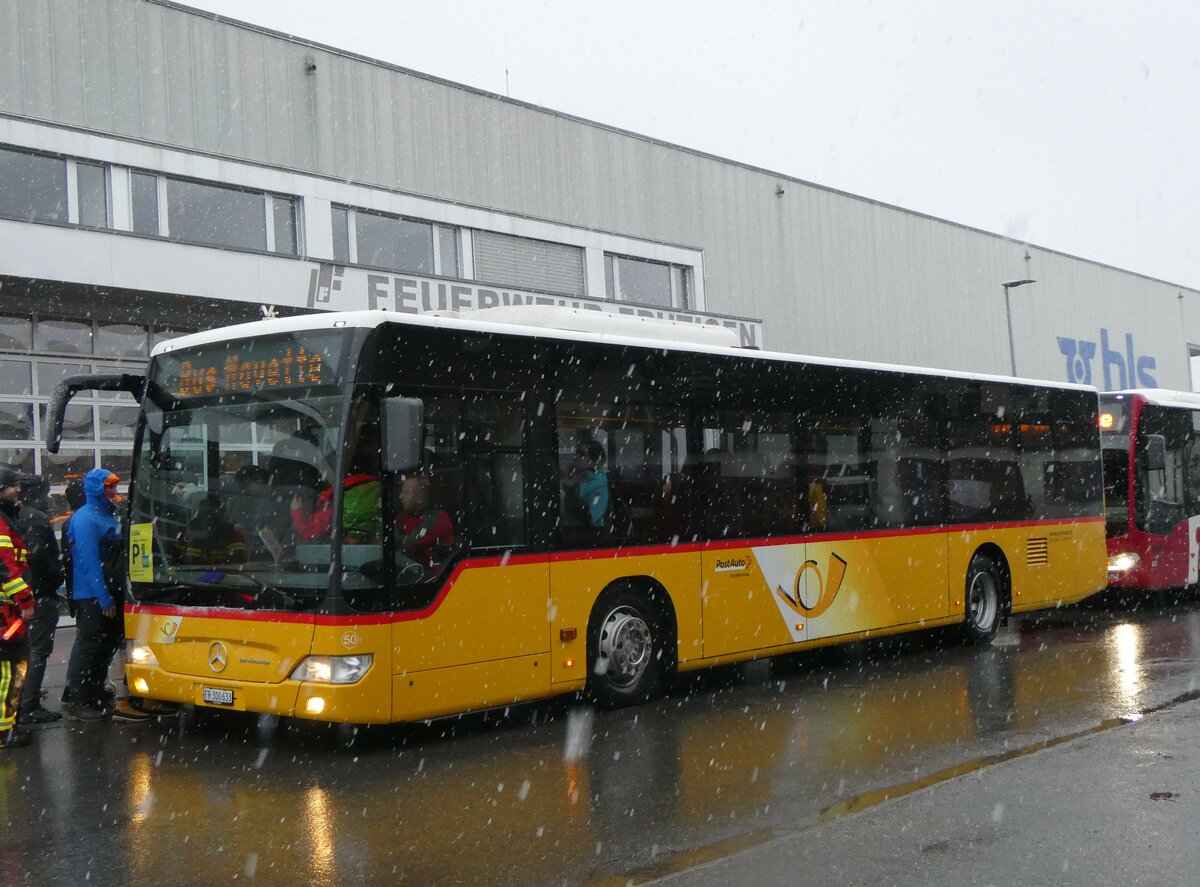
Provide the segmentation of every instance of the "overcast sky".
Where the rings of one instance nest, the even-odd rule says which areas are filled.
[[[685,0],[607,0],[601,4],[556,0],[424,0],[189,0],[193,6],[468,85],[824,185],[1200,289],[1200,5],[1186,0],[1004,0],[834,0],[779,2]]]

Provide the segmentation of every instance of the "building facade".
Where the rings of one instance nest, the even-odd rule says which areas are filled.
[[[153,343],[170,335],[278,313],[369,307],[418,312],[544,301],[727,326],[747,345],[791,352],[1128,387],[1192,387],[1189,357],[1200,349],[1200,292],[589,122],[161,0],[17,0],[0,5],[0,460],[44,475],[55,485],[100,461],[121,473],[129,461],[133,404],[114,397],[79,398],[70,408],[62,453],[52,457],[40,444],[45,403],[56,381],[75,372],[138,368]]]

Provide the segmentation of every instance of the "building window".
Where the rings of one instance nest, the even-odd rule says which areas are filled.
[[[101,164],[45,155],[0,146],[0,216],[28,221],[70,223],[99,228],[109,227],[107,167]]]
[[[45,320],[37,323],[34,329],[34,352],[41,353],[92,354],[92,324],[87,322]]]
[[[153,236],[160,235],[158,185],[157,175],[133,171],[130,177],[132,229],[135,233]]]
[[[487,231],[475,231],[473,235],[473,259],[476,279],[489,284],[578,296],[586,295],[584,250],[579,247]]]
[[[461,251],[459,244],[460,233],[458,228],[429,221],[334,205],[332,215],[334,257],[336,261],[418,274],[429,274],[453,277],[462,277]]]
[[[0,318],[0,349],[9,350],[28,350],[32,348],[32,321],[27,317],[14,317],[6,316]]]
[[[689,309],[691,301],[691,267],[605,253],[606,294],[607,298],[666,308]]]
[[[68,222],[66,162],[63,158],[48,157],[0,147],[0,215],[28,221]]]
[[[94,467],[109,468],[128,481],[130,446],[139,409],[131,396],[122,392],[83,392],[71,401],[64,417],[62,453],[55,455],[46,451],[43,444],[47,406],[56,385],[69,376],[79,374],[143,373],[151,345],[184,333],[175,330],[127,324],[11,316],[0,317],[0,463],[29,473],[42,475],[50,485],[51,496],[47,506],[53,514],[66,510],[61,491],[66,483]]]
[[[289,255],[299,255],[300,231],[297,198],[206,182],[158,176],[152,173],[130,171],[130,195],[132,230],[136,233],[152,236],[165,236],[175,241],[224,248],[243,249]],[[164,199],[166,226],[162,225]]]
[[[273,226],[273,241],[270,245],[270,251],[287,255],[297,255],[298,250],[296,198],[272,195],[268,198],[270,201]]]
[[[347,264],[351,262],[350,230],[349,223],[349,210],[344,207],[333,206],[332,211],[332,224],[334,257],[335,261]]]
[[[355,216],[355,235],[359,263],[389,269],[431,274],[436,273],[433,252],[433,226],[429,223],[362,211],[356,211]]]
[[[98,228],[108,227],[109,223],[107,188],[107,171],[104,166],[91,163],[77,162],[75,165],[77,188],[78,224]]]
[[[246,248],[261,251],[267,250],[267,230],[263,194],[217,185],[167,178],[167,223],[169,239],[220,247]]]

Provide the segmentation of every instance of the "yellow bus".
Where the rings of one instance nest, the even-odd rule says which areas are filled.
[[[83,388],[121,388],[141,398],[128,512],[127,679],[133,695],[192,705],[347,724],[415,721],[581,691],[605,706],[644,701],[676,673],[898,632],[954,626],[970,641],[988,642],[1007,615],[1075,602],[1105,587],[1106,567],[1097,392],[1087,387],[767,353],[723,345],[710,330],[549,307],[479,312],[467,319],[364,312],[273,319],[185,337],[156,347],[145,377],[74,378],[63,384],[50,410],[48,445],[54,450],[66,401]]]

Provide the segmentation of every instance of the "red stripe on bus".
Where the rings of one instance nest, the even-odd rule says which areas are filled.
[[[1103,522],[1103,516],[1064,519],[964,525],[947,525],[938,527],[793,536],[623,548],[616,548],[548,554],[518,555],[467,559],[458,564],[430,604],[419,610],[373,614],[341,615],[251,611],[238,609],[207,607],[195,608],[145,604],[126,605],[125,612],[134,615],[179,616],[322,626],[355,626],[388,624],[428,618],[439,608],[460,576],[468,570],[486,569],[507,565],[549,564],[601,559],[618,559],[666,554],[685,554],[746,548],[909,536],[922,536],[943,533],[964,533]]]

